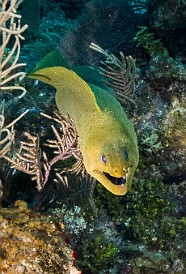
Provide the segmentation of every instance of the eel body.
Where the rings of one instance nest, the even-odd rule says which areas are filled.
[[[57,107],[63,116],[67,116],[67,114],[72,118],[78,132],[80,149],[83,157],[83,161],[86,169],[89,174],[96,179],[107,189],[115,195],[124,195],[131,187],[133,176],[138,164],[139,158],[137,139],[132,123],[127,117],[122,107],[115,97],[107,91],[97,86],[87,83],[73,71],[62,67],[48,67],[34,72],[29,77],[42,81],[56,88],[56,93],[55,97]]]

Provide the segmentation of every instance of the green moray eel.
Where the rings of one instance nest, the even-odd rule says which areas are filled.
[[[72,118],[78,132],[80,149],[83,157],[83,161],[86,169],[89,174],[96,179],[109,191],[116,195],[124,195],[130,189],[134,173],[138,165],[139,157],[137,139],[132,123],[127,117],[122,107],[115,97],[107,91],[99,87],[92,84],[88,84],[73,71],[62,67],[55,66],[37,70],[28,77],[42,81],[56,88],[55,100],[60,113],[64,116],[68,115]]]

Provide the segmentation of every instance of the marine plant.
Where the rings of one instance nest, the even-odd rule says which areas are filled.
[[[52,50],[55,50],[58,46],[60,40],[63,35],[76,24],[73,20],[67,19],[63,11],[61,10],[55,5],[55,8],[51,9],[49,8],[46,13],[40,20],[39,26],[38,26],[37,30],[38,31],[34,30],[34,34],[35,36],[30,38],[28,42],[23,45],[22,50],[22,55],[26,58],[28,58],[28,54],[30,56],[29,61],[27,65],[28,70],[32,70],[34,66],[38,63],[38,59],[39,60]]]
[[[133,39],[136,43],[136,45],[137,47],[142,46],[147,52],[150,56],[151,57],[155,56],[158,54],[162,53],[166,55],[168,54],[168,50],[166,49],[161,41],[161,39],[155,37],[155,34],[149,30],[149,28],[145,26],[141,26],[139,31],[138,31]]]
[[[99,234],[99,232],[97,232],[96,236],[94,233],[94,237],[89,237],[88,242],[86,241],[83,243],[81,260],[79,261],[78,265],[80,268],[83,267],[83,270],[87,273],[98,273],[104,269],[106,270],[110,269],[114,267],[113,262],[113,260],[117,261],[118,256],[119,252],[119,248],[114,243],[110,243],[103,234]]]
[[[173,80],[181,81],[186,79],[186,74],[185,65],[181,61],[170,56],[170,54],[168,50],[160,38],[156,38],[156,36],[147,26],[140,27],[140,31],[136,33],[136,35],[133,39],[136,43],[137,47],[141,46],[144,48],[146,53],[150,56],[150,60],[148,62],[148,69],[146,69],[146,73],[148,80],[152,86],[159,90],[162,89],[164,90],[165,86],[169,85]]]
[[[136,179],[133,190],[126,196],[124,197],[113,198],[110,194],[105,192],[103,188],[99,185],[95,188],[95,203],[98,207],[98,209],[106,211],[113,221],[118,224],[121,232],[126,239],[136,241],[150,247],[151,246],[162,249],[170,250],[174,244],[174,239],[180,237],[177,235],[182,235],[185,228],[185,224],[184,219],[178,219],[176,215],[177,215],[175,203],[171,197],[171,190],[168,185],[162,182],[141,179],[139,183]]]

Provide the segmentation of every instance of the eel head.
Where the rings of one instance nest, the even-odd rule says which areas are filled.
[[[86,152],[83,156],[84,156],[84,161],[85,167],[88,173],[93,177],[99,181],[105,188],[111,192],[116,195],[124,195],[131,187],[133,176],[138,164],[138,158],[139,160],[137,145],[135,144],[119,142],[112,142],[111,144],[107,144],[100,149],[97,147],[92,147],[91,152],[89,148],[89,153]]]

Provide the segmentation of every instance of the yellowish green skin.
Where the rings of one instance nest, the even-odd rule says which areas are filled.
[[[79,136],[80,148],[83,157],[83,161],[86,169],[89,174],[96,179],[107,189],[115,195],[124,195],[131,187],[133,176],[138,164],[139,158],[137,139],[132,123],[127,117],[122,107],[115,97],[106,91],[96,86],[87,83],[74,72],[63,67],[48,67],[34,72],[29,77],[42,81],[56,88],[56,95],[55,97],[57,106],[62,115],[66,116],[67,114],[73,119]],[[114,184],[115,177],[121,180],[122,176],[126,178],[126,183]]]

